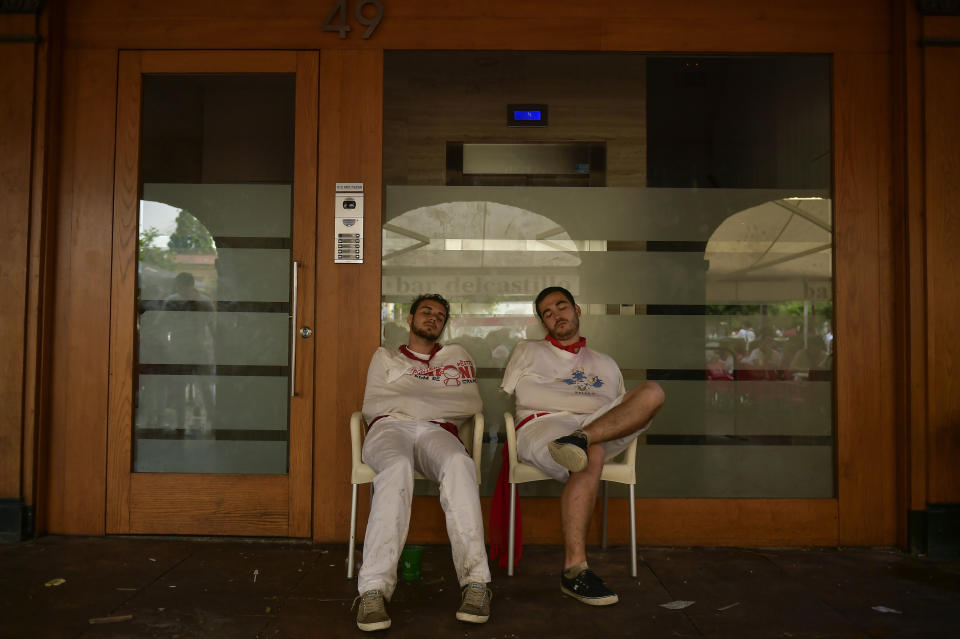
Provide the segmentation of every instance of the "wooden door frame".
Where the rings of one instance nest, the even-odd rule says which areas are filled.
[[[317,52],[269,51],[265,52],[187,51],[166,52],[120,51],[119,59],[114,193],[109,378],[106,533],[140,533],[239,535],[302,537],[311,535],[314,340],[298,339],[295,394],[291,398],[289,436],[289,475],[132,473],[132,410],[134,394],[134,330],[139,187],[139,156],[142,75],[148,73],[296,73],[296,83],[292,261],[298,265],[298,326],[313,323],[316,238],[317,117],[319,58]],[[133,511],[136,503],[151,503],[150,513]]]

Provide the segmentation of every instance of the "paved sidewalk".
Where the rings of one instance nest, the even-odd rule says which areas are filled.
[[[479,627],[454,620],[459,594],[447,546],[426,547],[421,581],[401,584],[388,608],[394,622],[391,630],[369,634],[357,630],[351,609],[356,583],[345,579],[346,546],[290,542],[139,538],[46,537],[36,541],[0,547],[0,639],[119,638],[238,638],[439,637],[516,639],[520,638],[697,637],[960,637],[960,561],[934,561],[887,549],[787,549],[641,548],[638,578],[630,578],[626,548],[590,549],[592,566],[622,598],[618,605],[595,609],[562,596],[559,590],[559,547],[528,547],[514,578],[495,566],[491,621]],[[693,602],[681,609],[668,609],[662,605],[678,601]]]

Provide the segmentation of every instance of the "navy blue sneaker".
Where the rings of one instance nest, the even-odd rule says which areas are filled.
[[[554,440],[548,444],[548,449],[551,456],[557,463],[574,473],[582,471],[588,466],[588,457],[587,453],[588,439],[583,430],[578,429],[569,435]]]
[[[619,601],[618,595],[610,590],[601,579],[590,568],[586,568],[573,578],[568,578],[561,572],[561,591],[565,594],[574,598],[588,605],[599,606],[613,605]]]

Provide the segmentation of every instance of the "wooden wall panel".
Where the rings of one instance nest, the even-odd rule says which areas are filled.
[[[196,48],[198,44],[211,49],[245,48],[342,49],[502,49],[697,51],[723,50],[796,52],[875,51],[887,47],[889,4],[868,0],[851,0],[839,3],[828,0],[792,0],[771,3],[767,0],[696,0],[680,3],[666,3],[661,0],[599,0],[587,3],[579,0],[463,0],[459,2],[437,2],[433,0],[383,0],[385,18],[369,40],[361,39],[362,27],[350,16],[350,36],[342,41],[335,32],[321,31],[321,26],[334,0],[287,0],[280,12],[275,5],[257,0],[230,1],[226,0],[174,0],[150,4],[148,12],[138,3],[119,3],[108,0],[73,0],[68,8],[70,46],[115,46],[121,48]]]
[[[386,184],[444,184],[446,142],[570,141],[575,140],[606,142],[606,186],[645,186],[647,173],[646,60],[638,55],[610,61],[608,56],[602,64],[588,55],[529,54],[504,58],[496,54],[451,53],[439,59],[435,52],[413,52],[394,57],[385,72],[384,143],[384,180]],[[507,103],[549,103],[550,127],[507,128],[504,108]],[[618,88],[612,95],[610,87]]]
[[[834,104],[835,192],[834,233],[835,258],[834,289],[837,350],[835,385],[837,435],[837,469],[840,544],[857,545],[893,544],[896,540],[898,501],[895,408],[895,393],[902,391],[902,371],[895,371],[895,336],[893,320],[890,189],[890,142],[891,130],[889,58],[883,55],[840,54],[834,57]]]
[[[52,398],[44,512],[47,532],[73,534],[104,534],[105,528],[106,453],[110,304],[112,215],[117,64],[117,53],[109,50],[67,51],[64,66],[64,111],[61,179],[59,190],[55,282],[56,305],[51,378]]]
[[[4,300],[0,313],[0,341],[3,345],[3,355],[0,359],[0,474],[0,498],[18,498],[22,497],[21,470],[23,435],[23,390],[25,355],[24,350],[31,201],[31,173],[33,158],[32,121],[34,108],[34,60],[36,45],[32,43],[0,43],[0,57],[4,58],[0,70],[0,143],[0,206],[3,228],[0,238],[0,299]],[[0,21],[0,34],[9,25]]]
[[[960,503],[960,475],[957,471],[957,460],[960,455],[960,377],[957,372],[960,361],[960,334],[958,330],[960,311],[960,262],[957,257],[957,248],[960,244],[960,216],[957,211],[960,200],[960,122],[960,50],[955,47],[928,47],[925,51],[926,169],[927,257],[926,270],[928,277],[928,398],[929,414],[928,445],[928,503]],[[960,26],[955,21],[954,38],[960,37]]]
[[[706,545],[737,546],[836,545],[838,536],[838,509],[836,500],[788,499],[769,500],[765,499],[640,499],[636,504],[637,538],[639,545]],[[531,544],[562,544],[558,500],[551,498],[520,498],[524,541]],[[417,497],[414,501],[413,512],[408,540],[412,543],[447,543],[443,512],[436,497]],[[611,499],[609,503],[608,524],[608,543],[614,545],[629,543],[629,506],[626,499]],[[600,545],[602,532],[602,505],[598,498],[587,540],[590,545]],[[488,521],[490,499],[484,498],[482,502],[484,521]]]
[[[314,505],[313,536],[316,541],[342,541],[348,538],[351,492],[349,418],[361,405],[368,363],[379,342],[380,299],[382,116],[382,51],[322,51],[320,61],[318,201],[317,308],[316,334],[317,344],[314,477]],[[339,182],[363,182],[365,186],[364,264],[333,264],[333,229],[335,184]]]

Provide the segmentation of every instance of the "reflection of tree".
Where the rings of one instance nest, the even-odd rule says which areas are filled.
[[[180,253],[205,254],[212,254],[216,253],[214,241],[207,228],[186,210],[181,210],[176,219],[176,229],[169,239],[168,247]]]
[[[738,317],[757,317],[766,316],[774,318],[794,319],[801,320],[804,316],[804,301],[787,301],[767,304],[733,304],[725,305],[721,304],[705,305],[705,315],[712,317],[720,317],[727,319]],[[807,312],[824,319],[831,320],[833,316],[833,302],[819,302],[817,303],[808,303]]]
[[[140,262],[154,266],[163,269],[171,269],[174,265],[168,249],[160,246],[155,246],[154,243],[160,232],[155,228],[151,227],[141,231],[138,240],[138,257]]]

